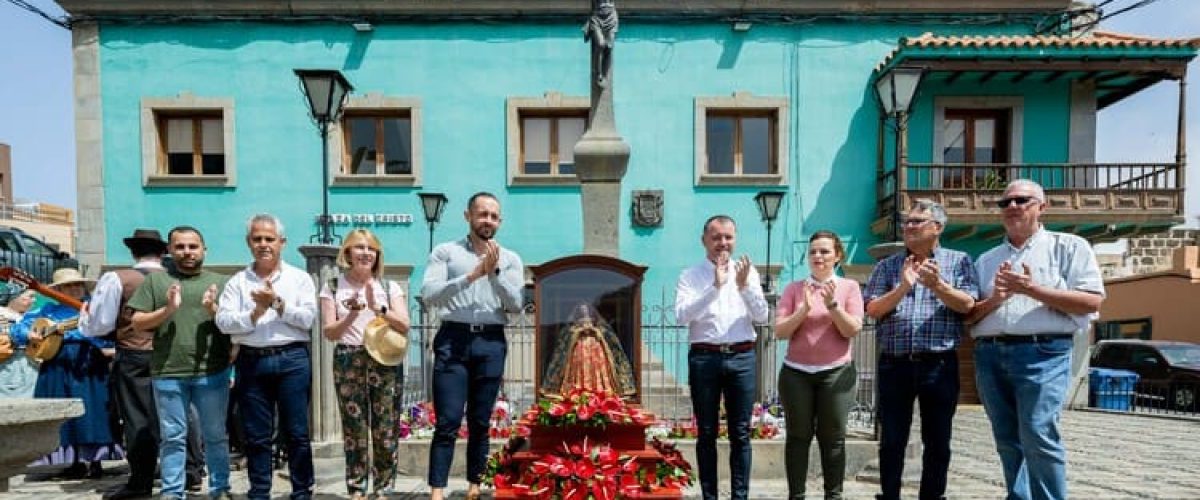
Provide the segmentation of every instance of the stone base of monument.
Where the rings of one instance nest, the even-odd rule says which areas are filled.
[[[65,420],[84,414],[84,407],[82,401],[77,399],[0,399],[0,492],[6,492],[8,488],[8,478],[23,473],[27,465],[36,459],[56,449],[59,445],[59,427]]]

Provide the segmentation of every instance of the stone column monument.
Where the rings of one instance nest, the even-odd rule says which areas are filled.
[[[618,17],[614,0],[592,0],[592,14],[584,28],[584,38],[591,43],[591,105],[587,130],[574,148],[576,174],[581,184],[584,224],[584,253],[618,257],[619,250],[618,242],[621,186],[621,179],[625,175],[631,147],[620,137],[616,129],[613,106],[613,54],[618,24]]]
[[[334,387],[332,371],[334,344],[325,340],[321,332],[324,320],[318,310],[317,317],[311,330],[311,347],[312,371],[310,406],[310,438],[313,442],[313,451],[315,456],[328,456],[334,448],[339,449],[342,438],[336,391]],[[339,246],[314,244],[301,246],[297,249],[305,258],[307,271],[312,277],[318,290],[338,274],[336,263]]]

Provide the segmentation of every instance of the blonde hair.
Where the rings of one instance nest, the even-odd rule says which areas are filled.
[[[367,243],[368,247],[376,251],[376,258],[372,268],[372,274],[377,278],[382,278],[383,272],[384,253],[380,241],[370,230],[359,228],[351,231],[344,239],[336,260],[337,265],[344,270],[350,268],[351,264],[347,256],[352,243],[358,238],[364,239]]]

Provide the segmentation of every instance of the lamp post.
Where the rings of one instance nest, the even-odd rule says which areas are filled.
[[[444,194],[440,193],[427,193],[423,192],[417,194],[420,198],[425,219],[429,227],[429,250],[432,251],[434,240],[434,229],[439,221],[448,200]]]
[[[896,137],[895,142],[895,170],[893,195],[892,240],[897,241],[900,236],[900,191],[906,180],[905,166],[907,162],[907,123],[908,113],[926,69],[921,67],[905,66],[897,66],[878,76],[875,82],[875,89],[884,113],[895,120]]]
[[[767,235],[766,275],[762,285],[765,293],[771,292],[771,236],[773,221],[777,218],[779,209],[784,193],[779,191],[761,191],[754,198],[763,221],[766,221]]]
[[[310,241],[316,239],[319,244],[329,245],[333,243],[332,221],[329,214],[328,191],[329,180],[328,157],[328,135],[329,125],[339,119],[347,96],[354,88],[338,70],[308,69],[297,69],[293,71],[299,79],[308,104],[311,116],[318,126],[322,147],[322,213],[318,221],[320,227],[318,233],[310,237]]]

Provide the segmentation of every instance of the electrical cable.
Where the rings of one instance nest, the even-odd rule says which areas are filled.
[[[56,25],[65,29],[70,29],[70,22],[65,18],[55,18],[39,8],[23,0],[8,0],[11,4],[35,14]]]

